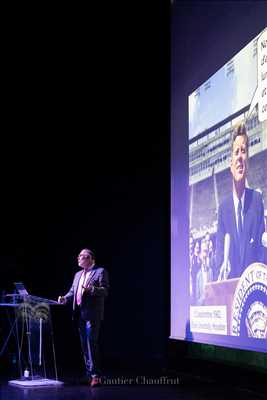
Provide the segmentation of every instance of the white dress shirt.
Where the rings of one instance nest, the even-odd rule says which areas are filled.
[[[81,303],[82,296],[84,292],[84,286],[85,288],[87,284],[91,275],[92,269],[94,265],[93,264],[87,272],[83,271],[85,272],[82,273],[80,278],[78,287],[76,297],[76,301],[79,306]]]

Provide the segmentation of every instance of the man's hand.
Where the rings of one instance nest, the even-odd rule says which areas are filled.
[[[94,291],[94,286],[92,285],[88,285],[90,286],[83,286],[84,292],[84,293],[88,293],[92,295]]]
[[[61,304],[66,304],[67,301],[65,297],[63,296],[59,296],[58,299],[58,303]]]

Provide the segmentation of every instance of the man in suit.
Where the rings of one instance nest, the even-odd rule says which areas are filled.
[[[76,273],[71,288],[67,294],[58,298],[58,302],[62,304],[72,301],[74,318],[77,322],[81,343],[82,350],[86,367],[86,373],[91,386],[95,386],[100,384],[100,375],[98,349],[98,341],[100,326],[104,316],[104,304],[105,298],[108,294],[109,284],[107,271],[103,268],[96,265],[93,252],[89,249],[85,247],[78,256],[78,265],[83,269]]]
[[[263,255],[262,236],[264,232],[264,211],[262,197],[260,193],[254,190],[245,187],[248,168],[248,138],[244,123],[241,123],[234,129],[232,141],[232,152],[230,168],[232,175],[233,192],[220,204],[218,212],[218,224],[216,242],[216,267],[219,280],[240,277],[242,273],[251,263],[263,261]]]

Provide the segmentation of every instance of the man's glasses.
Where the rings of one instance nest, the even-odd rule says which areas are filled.
[[[78,259],[81,258],[89,258],[90,256],[89,255],[85,255],[81,254],[83,255],[78,255],[77,259],[78,257]]]

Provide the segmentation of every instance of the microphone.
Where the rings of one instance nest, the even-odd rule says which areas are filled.
[[[227,279],[229,274],[231,270],[231,267],[229,259],[230,248],[231,238],[229,233],[227,233],[225,234],[224,243],[224,258],[223,263],[220,269],[219,278],[218,276],[218,281],[225,280]]]
[[[230,245],[230,234],[228,233],[225,234],[224,243],[224,260],[225,264],[229,259]]]
[[[264,232],[262,235],[262,243],[263,247],[267,248],[267,232]]]
[[[230,238],[230,234],[228,233],[226,233],[224,241],[224,263],[225,267],[224,270],[224,277],[225,281],[227,279],[229,274],[230,274],[231,268],[229,260],[230,246],[230,242],[231,242]]]

